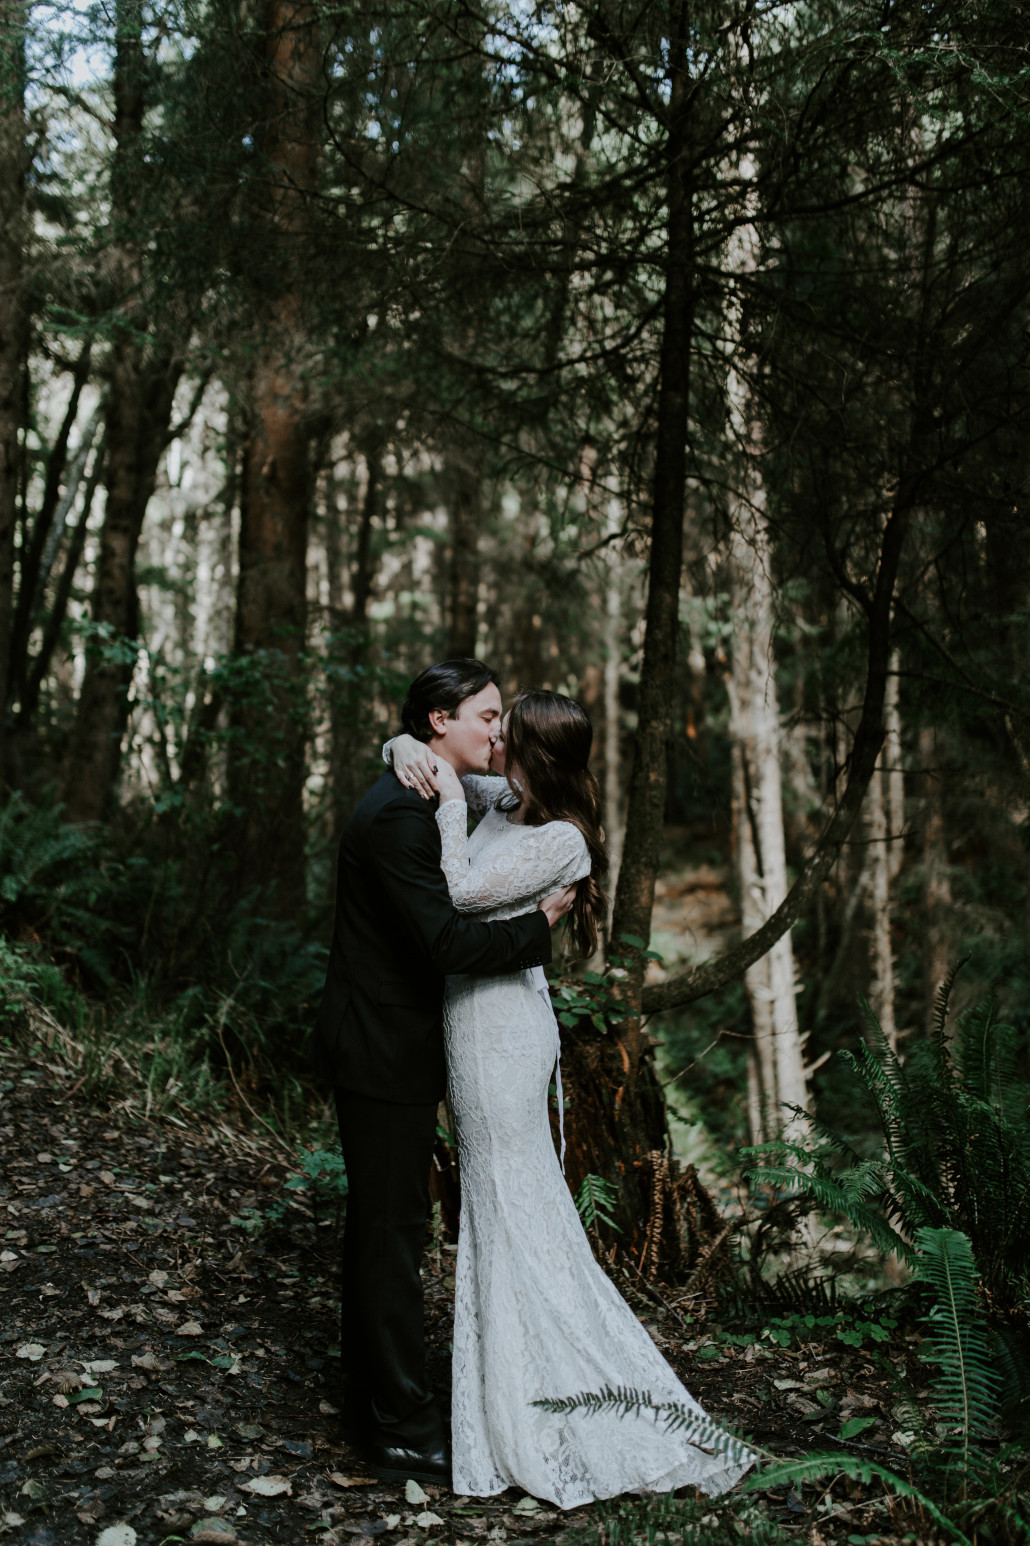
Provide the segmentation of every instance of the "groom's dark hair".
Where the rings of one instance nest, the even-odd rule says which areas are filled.
[[[460,706],[465,700],[479,693],[489,684],[499,685],[497,675],[484,662],[470,658],[456,658],[435,664],[426,669],[411,683],[402,707],[402,729],[420,741],[427,742],[433,734],[428,715],[435,710],[443,710],[451,717],[457,717]]]

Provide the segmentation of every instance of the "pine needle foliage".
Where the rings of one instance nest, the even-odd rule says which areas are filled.
[[[847,1219],[885,1254],[894,1252],[913,1264],[918,1254],[916,1235],[923,1229],[958,1231],[967,1237],[981,1274],[984,1295],[990,1308],[1002,1316],[1020,1312],[1030,1293],[1030,1088],[1020,1073],[1018,1037],[1013,1027],[999,1019],[993,995],[960,1016],[952,1033],[948,1010],[954,973],[939,995],[933,1033],[913,1048],[903,1066],[866,1001],[861,1003],[868,1036],[858,1053],[843,1055],[873,1103],[883,1136],[883,1152],[875,1159],[863,1158],[824,1123],[808,1117],[816,1142],[770,1144],[744,1151],[752,1184],[807,1199],[812,1208]]]

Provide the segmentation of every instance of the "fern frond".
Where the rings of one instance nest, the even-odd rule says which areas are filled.
[[[979,1271],[968,1236],[959,1230],[923,1228],[915,1235],[918,1274],[933,1288],[935,1301],[927,1321],[931,1358],[940,1371],[931,1397],[943,1420],[960,1428],[963,1473],[969,1471],[973,1438],[982,1435],[997,1418],[999,1381],[978,1299]]]
[[[763,1469],[748,1479],[740,1490],[745,1493],[790,1484],[821,1481],[827,1477],[840,1476],[868,1485],[876,1479],[897,1497],[915,1502],[939,1525],[948,1532],[957,1546],[972,1546],[972,1542],[955,1520],[946,1516],[932,1500],[910,1483],[878,1464],[850,1454],[816,1453],[799,1459],[777,1463]]]
[[[622,1418],[653,1413],[655,1422],[662,1421],[667,1431],[679,1433],[684,1441],[704,1450],[723,1455],[732,1463],[741,1464],[755,1460],[755,1452],[736,1435],[695,1409],[678,1402],[655,1402],[648,1391],[619,1386],[614,1388],[604,1387],[600,1392],[582,1392],[570,1397],[538,1399],[531,1404],[555,1415],[612,1413]]]
[[[575,1196],[575,1203],[585,1230],[596,1230],[600,1223],[620,1234],[621,1230],[614,1216],[618,1203],[618,1196],[615,1187],[601,1176],[592,1173],[585,1176]]]

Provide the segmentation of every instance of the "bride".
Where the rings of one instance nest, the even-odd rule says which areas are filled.
[[[444,1027],[450,1096],[457,1129],[463,1197],[456,1272],[452,1415],[453,1487],[458,1494],[493,1495],[513,1485],[566,1509],[628,1491],[665,1491],[691,1484],[712,1495],[725,1491],[748,1469],[750,1458],[692,1444],[683,1432],[669,1431],[651,1411],[549,1413],[534,1402],[621,1386],[647,1392],[653,1402],[679,1402],[700,1419],[704,1416],[593,1256],[554,1148],[548,1117],[548,1087],[559,1053],[558,1030],[541,968],[505,976],[447,978]],[[491,921],[528,913],[549,891],[579,881],[571,922],[572,940],[582,957],[595,950],[606,866],[596,783],[587,765],[593,731],[581,706],[558,693],[520,692],[502,725],[490,765],[505,778],[456,774],[443,757],[403,734],[383,748],[399,779],[427,797],[438,794],[442,865],[455,907]],[[467,813],[482,819],[467,838]]]

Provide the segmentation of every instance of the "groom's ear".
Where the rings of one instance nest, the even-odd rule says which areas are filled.
[[[451,717],[445,709],[434,709],[429,712],[427,717],[430,728],[434,736],[444,735],[446,725]]]

